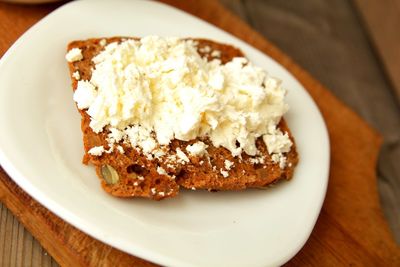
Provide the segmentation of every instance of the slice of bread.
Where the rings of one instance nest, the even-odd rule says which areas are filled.
[[[79,110],[82,117],[81,126],[85,153],[82,163],[94,165],[102,186],[105,191],[117,197],[143,197],[158,200],[169,197],[173,197],[178,194],[180,187],[191,189],[205,189],[210,191],[229,190],[239,190],[249,188],[261,188],[284,179],[290,179],[293,175],[294,169],[298,161],[298,157],[294,140],[283,118],[281,120],[278,126],[282,132],[287,132],[293,144],[290,151],[286,154],[286,168],[280,168],[279,163],[274,162],[268,152],[263,140],[259,138],[256,142],[257,148],[262,154],[264,160],[257,160],[243,152],[241,157],[233,157],[230,151],[222,147],[214,147],[206,137],[201,140],[208,145],[207,153],[201,157],[188,155],[189,161],[176,159],[177,149],[184,151],[187,146],[194,143],[200,139],[188,141],[173,140],[170,144],[166,154],[151,160],[140,151],[123,142],[119,144],[123,149],[123,153],[116,149],[109,153],[104,153],[100,156],[93,156],[87,152],[95,146],[103,146],[108,150],[107,136],[109,132],[106,127],[103,132],[96,134],[89,126],[90,118],[85,110]],[[129,38],[119,37],[100,39],[92,39],[71,42],[66,49],[78,48],[82,50],[83,59],[69,63],[70,72],[73,90],[77,88],[77,71],[81,80],[90,80],[93,66],[92,58],[104,49],[104,45],[113,42],[120,42]],[[198,44],[198,53],[209,60],[216,57],[224,64],[236,57],[244,57],[243,53],[238,49],[232,46],[203,39],[194,39]],[[166,172],[157,171],[161,168]]]

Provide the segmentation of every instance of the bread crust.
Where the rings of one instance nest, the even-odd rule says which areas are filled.
[[[210,191],[229,190],[240,190],[248,188],[261,188],[281,180],[289,180],[293,175],[294,169],[298,161],[298,156],[294,139],[283,117],[278,126],[283,132],[287,132],[293,144],[290,151],[284,154],[287,158],[287,165],[284,169],[280,168],[278,163],[273,162],[261,137],[256,142],[256,146],[265,158],[264,163],[252,164],[247,154],[242,153],[242,158],[232,156],[231,152],[222,147],[214,147],[208,138],[197,139],[189,141],[173,140],[168,147],[174,155],[177,147],[184,151],[187,146],[200,140],[208,145],[207,151],[208,156],[197,157],[188,155],[190,162],[184,164],[177,162],[172,169],[164,158],[150,160],[138,150],[127,144],[120,143],[124,150],[123,154],[114,149],[111,153],[104,153],[100,156],[93,156],[87,152],[94,146],[103,146],[108,150],[107,129],[96,135],[89,126],[90,118],[86,111],[78,109],[82,117],[81,126],[85,153],[83,157],[83,163],[94,165],[102,186],[104,190],[114,196],[121,197],[143,197],[158,200],[178,195],[180,187],[191,189],[205,189]],[[114,37],[110,38],[98,38],[71,42],[66,49],[81,48],[83,56],[82,60],[68,63],[71,77],[73,91],[77,89],[77,81],[73,76],[74,71],[79,71],[81,80],[90,80],[92,69],[94,65],[91,59],[99,53],[104,47],[100,44],[103,39],[106,43],[117,42],[127,39],[138,39],[123,37]],[[219,58],[224,65],[235,57],[245,57],[239,49],[232,46],[204,39],[192,39],[198,42],[198,51],[201,56],[211,60],[212,51],[221,51]],[[112,166],[118,174],[119,178],[118,182],[114,184],[107,183],[102,177],[101,167],[105,165]],[[235,164],[229,171],[229,177],[224,177],[221,173],[226,159]],[[157,173],[157,167],[161,167],[166,170],[167,176]],[[204,52],[206,46],[210,47],[209,52]]]

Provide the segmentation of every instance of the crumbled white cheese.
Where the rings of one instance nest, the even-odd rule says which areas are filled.
[[[103,146],[94,146],[96,147],[92,147],[88,152],[90,154],[94,156],[101,156],[105,151],[105,150]]]
[[[106,39],[101,39],[99,43],[101,46],[105,46],[107,43]]]
[[[279,163],[279,167],[282,169],[284,169],[286,166],[287,158],[281,153],[275,153],[277,154],[272,154],[271,158],[274,163]]]
[[[205,53],[209,53],[211,51],[211,47],[207,45],[199,49],[200,52]]]
[[[183,151],[179,148],[176,149],[176,154],[179,159],[185,162],[189,162],[189,159]]]
[[[68,51],[65,57],[68,62],[73,62],[78,61],[82,59],[83,59],[82,50],[79,48],[72,48],[72,49]]]
[[[152,152],[155,158],[160,159],[165,155],[165,152],[163,150],[159,149],[156,149]]]
[[[220,173],[224,176],[222,177],[227,178],[229,175],[228,171],[226,171],[222,169],[221,168]]]
[[[123,138],[124,137],[124,133],[118,129],[116,128],[110,127],[108,137],[111,140],[108,142],[116,143],[120,142]]]
[[[279,166],[282,170],[283,169],[286,167],[287,158],[283,156],[280,157]]]
[[[79,109],[93,108],[92,107],[92,105],[94,101],[95,101],[97,96],[97,92],[95,86],[91,83],[87,81],[78,81],[77,88],[74,93],[73,98],[75,102],[76,102]]]
[[[72,75],[72,77],[76,80],[80,80],[80,75],[79,71],[75,71]]]
[[[283,133],[282,134],[282,130],[276,129],[271,132],[267,134],[263,135],[263,139],[267,147],[269,154],[278,153],[282,153],[289,152],[292,145],[292,144],[291,140],[290,140],[287,132]]]
[[[126,153],[125,152],[122,146],[118,145],[117,148],[118,151],[122,154]]]
[[[288,135],[268,130],[274,129],[288,108],[284,101],[285,91],[282,87],[280,81],[271,77],[267,73],[244,58],[235,58],[223,66],[219,60],[208,61],[200,56],[193,41],[166,37],[148,36],[139,40],[127,40],[120,43],[114,42],[105,46],[103,51],[93,58],[94,67],[90,81],[78,84],[74,97],[80,109],[88,108],[87,112],[91,118],[90,127],[97,133],[103,131],[104,127],[109,125],[122,131],[126,132],[132,145],[140,148],[152,158],[151,152],[159,146],[169,144],[172,139],[187,141],[206,135],[215,147],[221,146],[231,151],[233,156],[240,156],[242,152],[255,156],[258,151],[254,141],[262,135],[269,151],[290,149]],[[212,48],[205,46],[202,51],[209,53]]]
[[[221,51],[217,50],[215,50],[211,52],[211,56],[214,57],[218,57],[218,59],[221,55]]]
[[[156,194],[156,188],[151,188],[151,192],[153,195]]]
[[[142,176],[137,176],[137,178],[138,180],[143,181],[144,179],[144,177]]]
[[[161,175],[168,175],[168,174],[165,170],[165,169],[161,167],[157,167],[157,173]]]
[[[234,163],[232,161],[226,160],[224,162],[225,169],[229,171],[233,167]]]
[[[171,169],[175,167],[173,164],[169,163],[168,162],[167,167]]]
[[[114,146],[110,146],[109,149],[104,151],[105,153],[109,154],[113,152],[114,150]]]
[[[249,158],[249,162],[253,164],[264,164],[265,162],[265,156],[259,156],[261,157],[257,157]]]
[[[200,156],[204,155],[205,152],[206,154],[206,149],[208,146],[203,142],[199,141],[195,143],[186,147],[186,151],[190,153],[189,154],[196,156]]]
[[[138,125],[134,125],[130,127],[127,127],[124,131],[133,147],[138,147],[142,149],[144,153],[145,154],[150,155],[151,152],[155,149],[157,145],[156,142],[152,136],[150,130],[145,128]]]

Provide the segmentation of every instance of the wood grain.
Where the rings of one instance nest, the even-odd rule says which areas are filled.
[[[14,267],[33,266],[54,267],[58,266],[54,259],[47,253],[36,239],[17,221],[16,217],[12,215],[11,211],[7,209],[4,205],[0,204],[0,266],[10,266]]]
[[[297,65],[288,57],[245,24],[214,1],[170,1],[165,1],[200,17],[228,31],[270,55],[292,72],[305,87],[317,103],[326,121],[332,145],[330,178],[328,192],[324,206],[315,228],[309,240],[304,247],[287,265],[292,266],[306,265],[313,266],[340,266],[344,265],[365,266],[400,266],[400,252],[389,232],[380,210],[376,188],[375,166],[381,139],[363,120],[338,100],[325,88]],[[40,205],[18,188],[4,172],[0,170],[0,199],[5,204],[61,265],[66,266],[154,266],[154,265],[119,251],[89,237],[61,220]],[[28,27],[32,21],[28,19],[22,27]]]

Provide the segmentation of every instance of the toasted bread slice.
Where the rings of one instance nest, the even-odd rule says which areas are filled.
[[[287,132],[293,144],[290,151],[286,154],[286,168],[280,168],[279,163],[274,162],[268,152],[263,140],[259,138],[256,143],[258,149],[264,157],[262,161],[258,161],[243,152],[241,157],[233,157],[230,151],[222,147],[214,147],[206,137],[200,140],[208,145],[207,154],[200,157],[188,155],[189,162],[182,160],[171,162],[170,158],[176,156],[177,149],[184,151],[187,146],[194,143],[200,139],[188,141],[173,140],[170,144],[166,155],[151,160],[138,150],[125,143],[121,143],[124,153],[115,149],[109,153],[105,153],[100,156],[93,156],[87,152],[93,147],[100,146],[108,147],[107,137],[108,131],[106,127],[103,132],[96,134],[89,126],[90,118],[85,110],[79,110],[82,117],[81,127],[83,134],[83,140],[85,152],[83,159],[83,164],[91,164],[95,166],[97,174],[101,180],[101,185],[106,192],[118,197],[143,197],[158,200],[169,197],[173,197],[178,194],[180,187],[191,189],[205,189],[210,191],[229,190],[239,190],[249,188],[258,188],[267,186],[279,180],[292,178],[295,167],[298,161],[298,157],[294,140],[283,118],[282,118],[278,126],[282,132]],[[74,73],[78,72],[81,80],[90,80],[93,66],[92,59],[104,49],[104,45],[113,42],[119,42],[129,38],[119,37],[100,39],[92,39],[71,42],[66,49],[80,48],[84,59],[69,63],[73,90],[77,89],[77,79]],[[224,65],[235,57],[244,57],[243,53],[238,49],[232,46],[203,39],[194,39],[198,44],[198,51],[201,56],[210,60],[217,56]],[[161,166],[166,173],[161,173],[156,170]],[[226,160],[230,166],[226,170]]]

